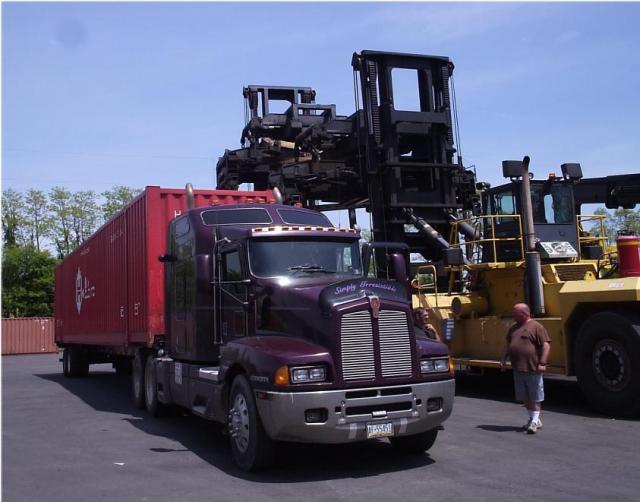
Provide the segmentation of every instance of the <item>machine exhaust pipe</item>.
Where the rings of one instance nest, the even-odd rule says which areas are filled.
[[[187,206],[188,210],[195,208],[195,198],[194,191],[193,187],[191,183],[186,183],[185,188],[187,199]]]
[[[530,158],[526,155],[521,162],[521,175],[522,179],[521,186],[522,218],[525,246],[526,288],[528,298],[527,299],[532,313],[536,316],[540,316],[545,314],[543,285],[542,283],[541,262],[539,253],[536,249],[536,244],[530,186],[529,167]],[[503,171],[505,166],[503,162]]]

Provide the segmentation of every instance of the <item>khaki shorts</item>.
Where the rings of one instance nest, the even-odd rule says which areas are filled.
[[[514,370],[513,373],[515,392],[516,400],[521,401],[540,402],[544,401],[544,392],[543,377],[542,373],[521,372]]]

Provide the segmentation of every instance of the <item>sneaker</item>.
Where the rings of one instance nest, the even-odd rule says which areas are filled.
[[[538,422],[535,422],[531,421],[526,431],[527,434],[535,434],[538,428]]]
[[[532,421],[530,418],[527,423],[522,426],[522,430],[526,432],[529,427]]]

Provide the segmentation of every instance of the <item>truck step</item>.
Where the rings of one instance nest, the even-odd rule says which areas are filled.
[[[199,377],[206,380],[210,380],[218,383],[219,367],[205,367],[199,369]]]

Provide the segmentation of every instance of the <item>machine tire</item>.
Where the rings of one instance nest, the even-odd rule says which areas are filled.
[[[145,408],[148,414],[154,417],[157,417],[161,415],[163,411],[163,403],[160,402],[158,398],[158,388],[156,368],[155,360],[154,356],[151,355],[147,357],[144,374],[144,382],[145,388],[144,392],[145,398]]]
[[[145,360],[144,355],[141,351],[137,351],[133,360],[132,367],[132,388],[133,402],[137,409],[145,409]]]
[[[233,381],[229,398],[228,430],[229,430],[230,445],[235,462],[243,471],[255,471],[266,467],[272,464],[275,458],[275,443],[265,432],[258,413],[253,390],[244,375],[238,375]]]
[[[435,428],[419,434],[407,436],[390,437],[390,442],[393,448],[402,453],[409,454],[423,454],[431,448],[435,442],[438,434],[438,429]]]
[[[590,317],[581,325],[575,345],[574,356],[575,369],[579,386],[586,400],[593,408],[607,415],[628,417],[640,415],[640,320],[627,314],[607,311],[597,313]]]
[[[71,347],[65,347],[63,353],[63,372],[64,376],[73,378],[78,377],[83,377],[88,375],[89,367],[88,359],[84,351],[77,347],[69,346]]]

